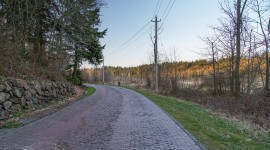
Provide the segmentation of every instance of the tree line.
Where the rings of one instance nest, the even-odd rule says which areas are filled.
[[[229,74],[230,66],[230,58],[224,58],[215,62],[216,66],[216,92],[214,88],[213,71],[212,61],[205,59],[198,60],[194,61],[165,61],[159,64],[159,68],[160,70],[159,75],[160,93],[169,93],[176,92],[180,89],[186,88],[187,89],[196,89],[206,91],[208,91],[212,94],[230,94],[231,92],[230,78]],[[141,66],[133,67],[120,67],[106,66],[104,67],[105,73],[105,82],[111,84],[116,84],[118,81],[125,85],[133,84],[137,86],[143,86],[147,88],[153,89],[155,84],[154,77],[154,68],[153,64],[146,64]],[[264,85],[263,81],[265,72],[264,72],[263,68],[265,68],[265,62],[262,62],[259,67],[260,73],[252,77],[252,87],[248,81],[248,74],[246,74],[249,71],[248,66],[248,58],[242,58],[242,64],[240,69],[240,73],[246,75],[241,78],[243,84],[241,84],[241,93],[251,93],[251,91],[261,91]],[[91,69],[83,69],[82,71],[86,82],[91,82],[102,83],[103,68],[93,68]],[[264,59],[261,55],[256,58],[253,58],[254,64]],[[248,86],[250,89],[248,90]]]
[[[70,69],[70,75],[73,80],[77,80],[76,76],[79,76],[79,68],[83,60],[93,64],[99,64],[102,60],[103,56],[102,51],[104,47],[99,40],[106,34],[106,30],[100,31],[99,29],[101,21],[100,20],[100,9],[104,4],[98,0],[27,0],[22,1],[0,0],[0,40],[1,44],[0,49],[4,54],[8,49],[14,53],[7,55],[22,61],[23,62],[27,62],[35,67],[48,68],[59,74],[63,74],[66,70]],[[10,63],[5,66],[6,72],[12,72],[12,67],[10,67]],[[8,58],[2,58],[0,59],[5,60]],[[6,63],[3,61],[2,66]]]

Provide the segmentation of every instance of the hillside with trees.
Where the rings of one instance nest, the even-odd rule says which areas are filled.
[[[103,4],[101,1],[95,0],[86,1],[82,0],[49,0],[29,1],[31,0],[20,1],[0,0],[0,77],[17,77],[25,79],[47,79],[56,81],[68,79],[77,84],[81,84],[81,77],[79,68],[83,60],[93,64],[99,64],[103,57],[102,51],[104,47],[99,41],[105,34],[107,30],[101,31],[99,30],[100,22],[100,8]]]

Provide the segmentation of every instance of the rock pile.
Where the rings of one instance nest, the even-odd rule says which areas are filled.
[[[8,78],[10,79],[8,79],[4,81],[0,81],[0,120],[8,117],[11,112],[19,111],[23,108],[30,108],[35,104],[41,104],[49,102],[50,100],[58,98],[58,99],[63,98],[66,96],[71,96],[73,93],[73,88],[71,84],[67,83],[58,82],[46,81],[39,82],[37,81],[27,81],[20,79]]]

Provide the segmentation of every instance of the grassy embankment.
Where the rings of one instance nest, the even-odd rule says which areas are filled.
[[[84,94],[85,96],[89,96],[95,93],[96,89],[92,87],[88,87],[85,92]]]
[[[160,107],[172,116],[177,121],[183,125],[183,127],[193,134],[207,149],[251,149],[270,150],[270,133],[265,132],[252,129],[239,122],[221,116],[214,113],[212,110],[206,109],[199,105],[194,103],[174,98],[159,95],[143,90],[132,88],[131,89],[138,92],[142,94],[151,100]]]

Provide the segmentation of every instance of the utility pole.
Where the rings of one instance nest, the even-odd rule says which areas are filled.
[[[103,86],[105,81],[104,78],[104,57],[103,59]]]
[[[152,19],[152,22],[155,22],[155,38],[154,49],[155,65],[155,92],[158,93],[158,80],[159,82],[158,75],[158,63],[157,59],[158,53],[158,42],[157,44],[158,40],[157,41],[158,36],[157,33],[158,27],[157,23],[161,21],[160,19],[158,22],[157,18],[157,16],[155,16],[155,20],[153,21]]]
[[[266,96],[269,97],[270,96],[269,89],[269,41],[268,43],[266,39],[266,85],[265,83],[266,89]],[[268,31],[270,35],[270,17],[269,19],[268,26]]]

